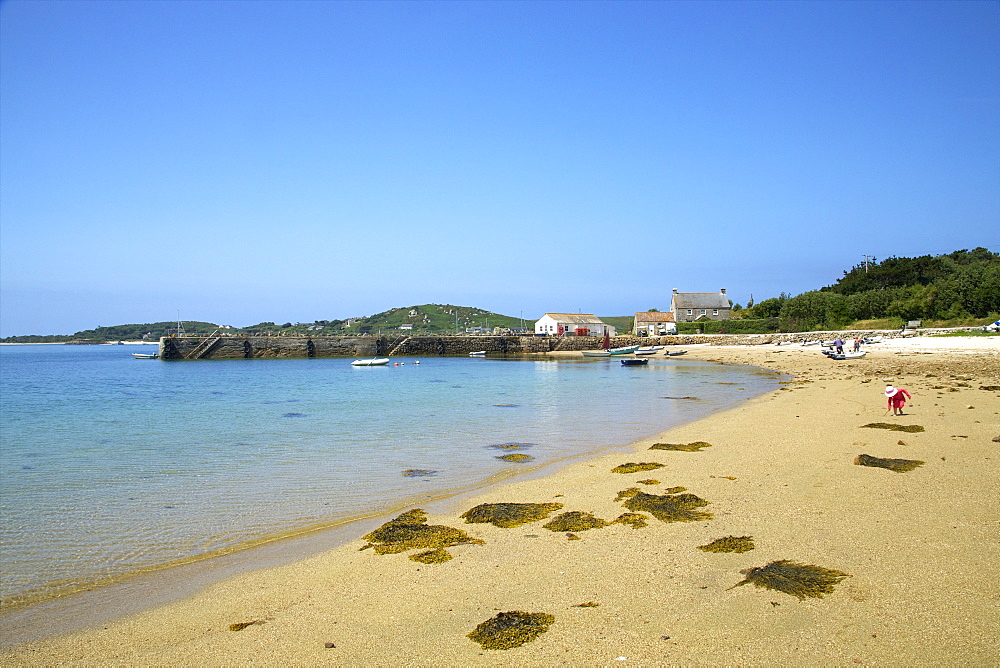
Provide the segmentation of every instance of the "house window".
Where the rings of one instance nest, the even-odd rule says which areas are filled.
[[[691,309],[687,309],[687,315],[691,315],[693,314],[693,310]]]
[[[713,315],[718,316],[719,314],[719,310],[717,309],[713,309]]]
[[[705,309],[701,309],[701,315],[705,315],[707,314],[707,310]]]

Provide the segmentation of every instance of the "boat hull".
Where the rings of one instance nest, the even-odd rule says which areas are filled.
[[[356,360],[351,363],[352,366],[383,366],[389,363],[389,358],[376,358],[372,359],[368,359]]]

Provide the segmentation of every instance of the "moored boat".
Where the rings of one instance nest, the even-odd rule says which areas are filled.
[[[138,353],[132,353],[133,357],[137,359],[158,359],[159,355],[158,354]]]
[[[638,350],[640,346],[636,345],[632,346],[628,346],[608,349],[607,353],[611,355],[621,355],[626,354],[633,353]]]
[[[470,358],[471,357],[485,357],[487,352],[488,351],[475,351],[469,353]]]
[[[610,357],[610,352],[603,350],[598,351],[582,351],[583,357]]]
[[[619,360],[623,366],[632,366],[647,365],[649,360],[644,358],[640,358],[636,359],[635,358],[631,359],[625,359]]]
[[[383,366],[388,364],[390,360],[389,358],[372,358],[370,359],[363,359],[355,360],[350,364],[353,366]]]

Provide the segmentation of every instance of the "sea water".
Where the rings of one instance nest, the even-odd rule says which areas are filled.
[[[149,346],[0,346],[0,603],[35,601],[143,571],[237,549],[275,537],[394,509],[437,495],[473,488],[494,477],[619,446],[730,406],[776,387],[780,377],[760,369],[719,365],[680,358],[652,358],[647,366],[625,367],[616,359],[572,358],[554,359],[400,358],[383,367],[354,367],[345,359],[255,360],[176,362],[134,359],[131,353]],[[534,459],[522,465],[497,459],[514,451]]]

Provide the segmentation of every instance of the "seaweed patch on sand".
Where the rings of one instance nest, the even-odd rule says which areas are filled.
[[[562,508],[564,504],[558,503],[493,503],[489,504],[480,504],[460,515],[468,523],[490,523],[501,528],[511,528],[548,518],[550,514]]]
[[[902,425],[880,422],[862,425],[862,428],[873,428],[912,433],[924,432],[925,430],[923,426],[917,425]]]
[[[408,469],[401,472],[401,475],[405,477],[426,477],[435,475],[439,472],[435,470],[417,469]]]
[[[467,637],[478,643],[485,649],[494,649],[503,650],[518,647],[537,638],[541,634],[547,631],[549,626],[555,622],[555,616],[544,613],[530,613],[519,611],[500,612],[494,617],[479,624]]]
[[[833,591],[833,587],[846,577],[850,577],[848,573],[813,565],[802,564],[786,560],[778,560],[761,567],[745,569],[739,572],[747,576],[728,590],[751,582],[757,587],[779,591],[803,600],[808,597],[813,598],[820,598]]]
[[[465,544],[485,544],[482,540],[471,537],[462,530],[442,525],[426,525],[426,512],[421,509],[413,509],[402,514],[363,537],[368,542],[361,550],[374,547],[376,554],[397,554],[412,549],[440,550],[446,554],[444,548]],[[448,560],[439,554],[433,557],[423,553],[418,560],[427,563],[435,563]]]
[[[640,484],[647,485],[653,486],[651,485],[656,485],[660,484],[660,481],[655,479],[645,479],[643,480],[636,481]]]
[[[558,515],[542,526],[554,532],[565,532],[584,531],[590,529],[602,528],[608,526],[610,523],[587,512],[581,511],[571,511]]]
[[[708,447],[712,447],[710,443],[702,441],[698,441],[686,444],[662,443],[657,443],[648,448],[651,450],[666,450],[673,451],[696,452]]]
[[[899,473],[911,471],[923,465],[925,462],[921,460],[895,459],[885,459],[872,456],[865,454],[860,454],[853,460],[855,465],[884,468]]]
[[[697,546],[701,551],[720,553],[740,553],[752,550],[756,547],[751,536],[728,536],[716,539],[708,544]]]
[[[708,520],[714,518],[712,513],[696,509],[709,505],[709,502],[693,494],[687,493],[671,493],[670,489],[666,495],[654,495],[643,492],[637,488],[620,491],[615,501],[624,499],[623,506],[630,510],[647,512],[663,522],[676,522]]]
[[[662,468],[666,465],[654,462],[634,463],[631,462],[619,465],[611,469],[611,472],[616,473],[625,474],[653,470]]]
[[[262,624],[266,623],[262,620],[252,620],[254,621],[234,623],[229,625],[229,630],[235,632],[241,631],[249,626]]]
[[[634,513],[630,512],[622,514],[611,523],[614,524],[621,524],[630,526],[635,529],[640,529],[648,526],[647,517],[640,513]]]

